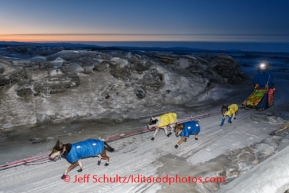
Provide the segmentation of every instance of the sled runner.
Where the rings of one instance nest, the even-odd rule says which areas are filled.
[[[267,90],[265,89],[255,89],[253,93],[242,103],[242,108],[248,109],[250,108],[254,108],[259,111],[264,110],[274,105],[274,100],[275,88],[271,88]]]

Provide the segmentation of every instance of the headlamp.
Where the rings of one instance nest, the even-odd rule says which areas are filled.
[[[262,70],[266,69],[266,64],[265,63],[261,63],[260,65],[259,63],[259,68]]]

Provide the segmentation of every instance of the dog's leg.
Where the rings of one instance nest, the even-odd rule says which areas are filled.
[[[164,130],[166,135],[168,135],[167,126],[163,127]]]
[[[70,165],[70,167],[69,167],[65,170],[63,175],[62,175],[61,179],[65,179],[68,172],[72,170],[74,168],[79,164],[78,161],[75,162]]]
[[[82,163],[79,159],[78,164],[80,167],[81,168],[76,171],[81,172],[82,172],[83,169],[82,164]]]
[[[164,129],[165,133],[167,136],[168,138],[171,134],[171,132],[168,133],[168,127],[170,126],[166,126],[162,129]]]
[[[230,116],[228,120],[228,123],[232,123],[231,118],[232,120],[232,116]]]
[[[198,140],[198,132],[195,136],[195,140]]]
[[[170,128],[170,132],[169,130],[168,134],[166,133],[168,138],[169,136],[170,138],[171,133],[172,135],[172,130],[171,126],[168,126],[166,127],[167,129]]]
[[[236,119],[236,113],[233,114],[233,119]]]
[[[156,128],[153,136],[151,139],[152,140],[154,140],[155,137],[158,132],[159,128]]]
[[[101,154],[102,157],[108,161],[105,163],[105,166],[108,166],[109,164],[109,156],[106,155],[106,151],[104,149],[103,152]]]
[[[175,145],[175,148],[179,148],[178,147],[186,138],[187,137],[182,137],[179,142]]]
[[[101,163],[101,161],[102,157],[100,153],[98,156],[98,165],[102,164]]]
[[[224,118],[223,116],[222,121],[220,125],[220,126],[224,126],[223,125],[225,121],[225,116]]]

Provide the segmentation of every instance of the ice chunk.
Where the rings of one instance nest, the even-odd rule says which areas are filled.
[[[260,152],[258,153],[260,153],[266,156],[272,155],[274,151],[274,148],[269,145],[264,143],[259,143],[261,144],[256,144],[255,148]]]
[[[50,61],[50,65],[51,64],[55,67],[61,67],[64,61],[63,59],[58,57],[59,58],[54,59],[56,60]]]
[[[284,122],[284,120],[282,118],[274,116],[268,116],[267,118],[271,124],[275,124],[273,125],[279,124],[283,124]]]

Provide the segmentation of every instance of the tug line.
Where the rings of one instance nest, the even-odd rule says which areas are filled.
[[[157,127],[155,128],[147,128],[137,131],[130,132],[123,134],[112,136],[106,139],[105,141],[110,142],[108,141],[113,141],[124,138],[139,134],[145,133],[150,131],[154,131]],[[168,125],[167,126],[175,124],[178,124],[186,122],[192,120],[196,120],[205,118],[218,114],[220,114],[220,112],[214,112],[216,113],[211,113],[203,115],[195,116],[194,117],[192,116],[189,118],[180,120],[176,122],[172,123]]]
[[[27,166],[32,165],[36,165],[46,163],[51,161],[53,160],[49,160],[48,157],[49,153],[45,153],[45,154],[38,155],[33,157],[27,158],[20,160],[0,165],[0,171],[8,169],[22,165],[26,165]],[[125,133],[126,134],[115,135],[107,138],[105,141],[109,142],[121,139],[132,136],[148,132],[153,131],[157,128],[146,128],[141,130]],[[197,120],[213,116],[221,113],[219,112],[212,112],[214,113],[203,114],[205,115],[191,116],[190,118],[182,119],[176,122],[172,123],[166,126],[168,126],[174,124],[178,124],[186,122],[192,120]]]

